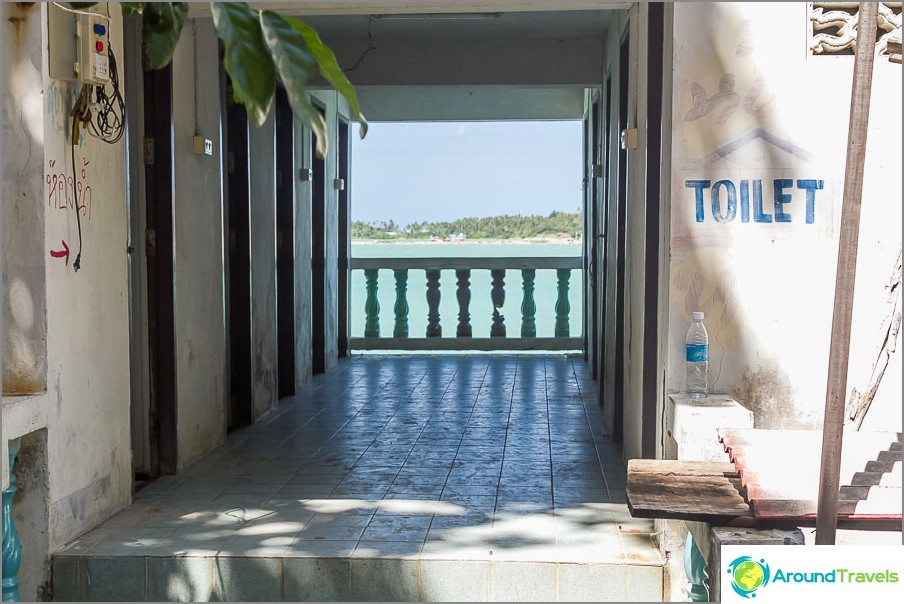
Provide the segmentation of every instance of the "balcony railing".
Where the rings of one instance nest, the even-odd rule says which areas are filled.
[[[581,269],[581,257],[498,257],[494,258],[351,258],[350,269],[363,271],[366,293],[364,309],[352,308],[351,312],[365,312],[364,337],[351,337],[349,343],[353,350],[544,350],[553,351],[582,349],[582,337],[571,337],[569,288],[572,271]],[[554,337],[537,337],[535,291],[537,270],[555,270],[557,286]],[[471,271],[489,271],[491,278],[490,307],[477,310],[492,316],[489,337],[473,337],[471,321]],[[425,271],[426,282],[427,323],[423,338],[409,332],[408,276],[410,271]],[[522,295],[519,337],[513,337],[501,311],[506,299],[506,271],[520,271]],[[456,282],[454,295],[458,304],[457,324],[454,330],[455,337],[444,333],[440,313],[440,299],[452,292],[441,292],[441,274],[443,270],[454,271]],[[392,270],[395,290],[394,320],[390,330],[383,331],[380,324],[379,273],[381,269]]]

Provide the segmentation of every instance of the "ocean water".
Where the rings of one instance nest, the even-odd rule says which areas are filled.
[[[499,243],[392,243],[352,242],[352,257],[369,258],[438,257],[564,257],[581,255],[581,244]],[[536,305],[536,323],[537,337],[554,337],[557,290],[556,271],[552,269],[536,270],[534,298]],[[473,337],[489,337],[492,320],[491,277],[489,270],[472,270],[470,312]],[[411,270],[408,275],[409,337],[418,338],[425,337],[427,321],[426,278],[424,270]],[[522,282],[520,270],[507,270],[505,281],[505,301],[501,311],[504,317],[508,337],[520,337],[521,322]],[[442,270],[440,282],[440,320],[444,337],[455,337],[458,320],[458,305],[456,295],[456,278],[453,270]],[[380,328],[380,337],[391,337],[394,324],[395,283],[392,270],[379,270],[378,292]],[[363,270],[353,270],[351,275],[349,319],[352,337],[362,337],[364,332],[366,291]],[[582,336],[582,270],[572,270],[569,292],[570,314],[570,336]]]

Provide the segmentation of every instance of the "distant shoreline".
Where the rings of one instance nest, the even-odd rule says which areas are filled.
[[[535,238],[497,239],[467,239],[460,241],[435,241],[427,239],[353,239],[351,244],[378,245],[423,245],[427,244],[441,246],[474,245],[578,245],[582,243],[582,239],[547,237],[537,237]]]

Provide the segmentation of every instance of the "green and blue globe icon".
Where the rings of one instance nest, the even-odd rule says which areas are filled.
[[[732,561],[728,566],[727,572],[732,578],[732,587],[737,594],[746,598],[756,597],[756,591],[768,584],[770,577],[770,567],[763,559],[757,561],[749,556],[741,556]]]

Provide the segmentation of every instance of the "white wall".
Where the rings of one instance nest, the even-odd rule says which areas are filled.
[[[337,165],[338,115],[339,105],[338,94],[334,91],[316,91],[311,95],[320,102],[325,111],[325,119],[327,124],[330,147],[325,162],[325,212],[326,234],[325,286],[324,291],[318,293],[316,283],[312,295],[325,295],[325,367],[327,371],[338,363],[338,237],[339,230],[338,217],[338,192],[334,187],[333,181],[337,176]]]
[[[3,442],[46,428],[45,462],[50,471],[46,494],[49,549],[53,550],[129,504],[131,493],[131,475],[129,425],[129,352],[127,302],[125,140],[110,146],[86,135],[75,153],[85,207],[82,217],[83,246],[80,272],[72,270],[78,243],[75,209],[67,205],[65,187],[57,194],[51,191],[54,176],[72,177],[68,131],[68,111],[76,88],[70,83],[50,80],[47,73],[46,3],[20,8],[10,4],[3,5],[4,28],[12,11],[20,11],[14,35],[28,41],[21,54],[3,52],[3,62],[21,79],[4,82],[6,92],[25,100],[22,122],[33,145],[10,149],[15,140],[5,128],[11,115],[4,111],[4,145],[6,153],[40,162],[43,169],[9,172],[4,165],[3,182],[18,178],[23,202],[43,210],[43,228],[37,236],[46,267],[47,389],[44,395],[3,399]],[[111,37],[117,57],[122,57],[122,27],[118,11],[112,11]],[[68,265],[63,258],[50,258],[49,251],[59,251],[64,239],[72,252]],[[23,568],[30,581],[47,569]],[[18,220],[4,217],[4,228],[16,228]],[[23,598],[36,598],[36,593],[22,593]],[[4,461],[4,486],[8,479]],[[4,246],[10,241],[4,232]],[[46,320],[36,314],[34,321]]]
[[[277,404],[277,350],[276,229],[274,112],[272,108],[267,120],[260,128],[250,125],[249,130],[251,285],[252,406],[254,418],[258,418]]]
[[[853,56],[812,56],[808,50],[807,3],[680,3],[675,5],[671,242],[668,388],[673,392],[684,388],[683,342],[692,311],[705,311],[711,346],[710,379],[715,391],[729,393],[754,412],[757,428],[820,427],[825,395],[853,61]],[[901,68],[878,56],[875,64],[864,189],[848,387],[864,390],[881,341],[881,327],[891,310],[886,289],[901,247]],[[710,187],[705,193],[702,222],[697,222],[694,190],[686,186],[687,180],[731,181],[737,189],[742,181],[763,183],[763,215],[772,215],[772,222],[742,221],[740,197],[735,220],[718,222],[713,218]],[[901,430],[901,377],[898,363],[887,371],[866,425]],[[774,179],[792,179],[791,200],[784,208],[791,222],[775,222]],[[806,221],[806,192],[796,186],[799,179],[823,180],[825,188],[815,192],[812,224]],[[712,99],[721,84],[726,90],[722,101]],[[726,212],[726,189],[721,187],[721,211]],[[695,93],[701,98],[700,108],[694,109]]]
[[[175,184],[174,212],[175,284],[175,311],[178,465],[183,468],[225,441],[225,386],[226,342],[224,308],[224,268],[222,178],[220,144],[219,64],[216,36],[211,19],[198,19],[185,26],[173,59],[173,129]],[[213,141],[215,147],[211,156],[193,154],[192,140],[196,130],[202,136]],[[195,112],[195,94],[199,108]]]

